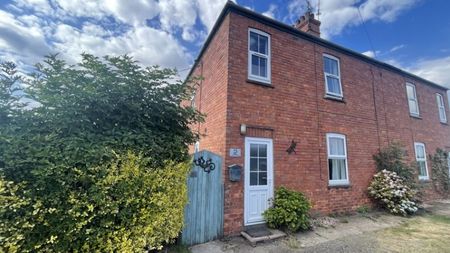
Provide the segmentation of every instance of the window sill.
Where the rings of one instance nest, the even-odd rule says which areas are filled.
[[[448,122],[440,122],[440,124],[448,126]]]
[[[432,181],[428,178],[429,179],[419,179],[419,183],[424,184],[432,183],[430,182]]]
[[[343,103],[346,103],[343,97],[338,97],[326,94],[324,97],[324,99],[327,99]]]
[[[270,83],[266,82],[260,81],[252,79],[248,79],[246,80],[248,84],[249,83],[250,83],[258,85],[269,88],[274,88],[274,86],[269,82]]]
[[[410,117],[416,119],[423,120],[421,119],[423,118],[418,115],[410,114]]]
[[[338,188],[346,189],[350,189],[351,187],[351,185],[349,184],[338,184],[332,185],[334,184],[330,185],[329,183],[328,188],[329,189],[340,189]]]

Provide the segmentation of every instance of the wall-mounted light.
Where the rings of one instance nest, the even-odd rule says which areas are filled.
[[[241,135],[245,135],[247,130],[247,126],[245,124],[241,124],[240,127],[240,133]]]

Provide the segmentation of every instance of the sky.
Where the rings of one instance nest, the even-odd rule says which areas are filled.
[[[181,79],[186,75],[227,0],[46,0],[0,0],[0,61],[14,61],[22,70],[30,71],[35,63],[42,61],[44,56],[48,54],[57,53],[69,63],[77,63],[82,52],[91,53],[99,56],[129,54],[144,65],[155,65],[179,69]],[[450,14],[450,0],[320,0],[320,15],[322,38],[377,59],[388,63],[450,88]],[[292,24],[305,12],[306,0],[234,0],[240,5],[288,24]],[[318,0],[310,0],[312,6],[317,12]]]

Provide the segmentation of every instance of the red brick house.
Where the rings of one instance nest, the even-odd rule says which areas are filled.
[[[447,122],[446,88],[389,65],[327,41],[320,38],[320,22],[314,19],[313,14],[308,14],[292,27],[229,2],[225,6],[188,76],[203,76],[203,80],[196,85],[195,105],[198,110],[208,115],[205,122],[194,127],[203,135],[198,144],[199,148],[209,150],[221,155],[224,159],[223,177],[225,190],[224,223],[225,235],[235,234],[246,226],[263,222],[261,214],[269,206],[268,201],[273,195],[274,188],[281,185],[304,192],[312,200],[314,209],[323,213],[351,211],[370,202],[365,191],[376,169],[372,156],[381,148],[393,141],[399,141],[406,147],[411,161],[417,160],[420,165],[420,181],[428,187],[427,198],[437,198],[429,182],[431,170],[426,157],[438,148],[450,150],[450,129]],[[228,166],[233,164],[242,165],[242,177],[239,182],[229,181]]]

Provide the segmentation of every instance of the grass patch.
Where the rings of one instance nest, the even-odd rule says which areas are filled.
[[[448,217],[436,215],[427,215],[425,216],[417,217],[397,227],[387,229],[376,232],[376,238],[380,246],[380,251],[385,252],[419,252],[423,253],[430,252],[448,252],[450,248],[450,218]]]

